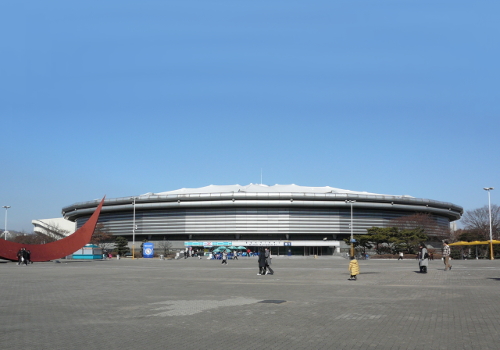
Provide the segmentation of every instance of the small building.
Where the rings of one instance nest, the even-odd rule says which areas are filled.
[[[73,252],[72,258],[75,259],[102,259],[103,257],[103,253],[102,248],[101,248],[96,245],[91,244],[87,244],[79,250],[74,253]]]

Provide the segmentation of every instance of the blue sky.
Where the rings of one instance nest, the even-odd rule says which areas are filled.
[[[59,217],[63,206],[107,196],[111,198],[211,185],[260,183],[262,169],[263,183],[335,187],[353,190],[427,198],[462,205],[467,211],[488,204],[484,186],[499,186],[499,80],[499,1],[250,1],[5,1],[0,2],[0,128],[1,138],[0,206],[9,205],[8,229],[32,231],[31,219]],[[492,203],[498,203],[498,195],[492,191]]]

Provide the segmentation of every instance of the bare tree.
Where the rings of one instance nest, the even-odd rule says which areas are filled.
[[[12,239],[12,241],[23,244],[44,244],[56,241],[65,237],[69,234],[70,231],[62,229],[58,223],[50,223],[42,221],[35,227],[34,233],[27,233],[23,231],[15,233],[12,230],[10,233],[15,235]]]
[[[163,241],[159,241],[158,243],[159,251],[162,252],[165,257],[169,254],[172,246],[172,243],[169,241],[164,239]]]
[[[468,231],[466,231],[462,229],[456,229],[458,230],[450,231],[450,235],[449,238],[451,242],[454,242],[462,240],[461,237],[466,237],[463,235],[467,235]]]
[[[12,241],[22,244],[44,244],[56,241],[57,240],[53,236],[49,236],[39,232],[36,232],[32,234],[29,234],[21,232],[20,234],[15,237]]]
[[[415,214],[397,218],[392,220],[390,224],[400,230],[408,230],[421,229],[428,236],[437,239],[442,239],[446,238],[450,235],[450,231],[449,227],[444,227],[439,225],[432,215],[427,213],[417,213]]]
[[[489,206],[485,206],[483,207],[472,210],[466,211],[462,217],[461,221],[464,226],[465,230],[471,231],[479,235],[484,239],[489,239],[490,227]],[[491,207],[492,229],[492,233],[493,239],[499,239],[500,223],[500,206],[493,204]]]
[[[94,244],[98,246],[104,250],[111,250],[114,246],[115,240],[112,234],[109,233],[109,229],[105,227],[106,226],[102,223],[98,223],[95,228],[90,243]]]
[[[58,240],[67,237],[70,232],[70,231],[63,229],[59,224],[55,222],[51,223],[40,220],[40,224],[36,227],[35,228],[35,233],[39,233],[49,237],[51,237],[55,240]]]

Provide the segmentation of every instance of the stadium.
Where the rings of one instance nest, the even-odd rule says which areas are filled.
[[[251,184],[246,186],[236,185],[220,186],[212,185],[200,188],[184,188],[178,190],[105,200],[98,222],[112,235],[125,237],[132,243],[146,241],[154,242],[169,241],[173,248],[194,247],[210,247],[228,245],[249,247],[270,246],[274,254],[315,255],[331,255],[346,247],[343,240],[351,235],[365,234],[368,227],[389,227],[391,220],[419,213],[429,214],[437,227],[447,230],[452,222],[461,218],[463,208],[451,203],[416,198],[406,195],[387,195],[346,190],[329,187],[307,187],[295,185],[275,185]],[[62,209],[63,217],[75,223],[79,229],[89,218],[99,203],[99,199],[73,204]]]

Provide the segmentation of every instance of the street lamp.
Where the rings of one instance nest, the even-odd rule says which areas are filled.
[[[7,210],[12,207],[10,206],[4,206],[2,207],[6,209],[5,214],[5,223],[4,236],[5,240],[7,240],[7,236],[9,233],[7,230]]]
[[[136,216],[135,213],[136,197],[132,197],[133,201],[133,235],[132,252],[132,259],[135,259],[135,233],[136,227],[135,220]]]
[[[345,200],[345,203],[350,204],[351,210],[351,218],[350,222],[351,234],[350,238],[351,244],[351,255],[349,256],[353,257],[354,255],[354,247],[353,228],[353,203],[357,202],[354,200]]]
[[[490,260],[492,260],[494,259],[493,250],[492,231],[492,221],[491,208],[490,191],[494,189],[493,187],[485,187],[484,190],[488,192],[489,213],[489,218],[490,236]]]

